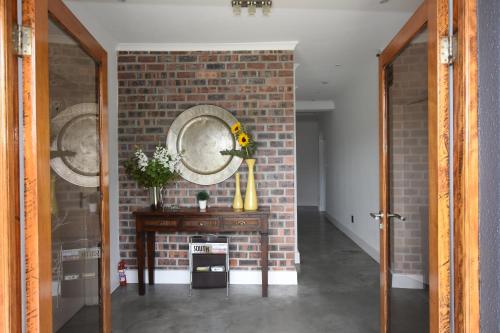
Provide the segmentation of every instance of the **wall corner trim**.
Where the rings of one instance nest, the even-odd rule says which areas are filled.
[[[164,52],[173,51],[258,51],[275,50],[294,51],[299,42],[297,41],[279,41],[275,42],[265,42],[243,43],[118,43],[116,47],[116,51],[166,51]]]

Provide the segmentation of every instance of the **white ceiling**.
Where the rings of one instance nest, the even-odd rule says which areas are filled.
[[[297,98],[301,100],[332,100],[335,95],[350,78],[357,76],[375,61],[376,53],[385,46],[418,6],[421,0],[393,0],[380,4],[378,0],[273,0],[273,12],[267,18],[260,11],[254,16],[248,16],[244,9],[241,16],[233,15],[229,0],[129,0],[125,2],[116,0],[68,0],[71,6],[90,13],[110,34],[119,43],[241,43],[299,41],[296,51],[296,63],[300,64],[297,70]]]

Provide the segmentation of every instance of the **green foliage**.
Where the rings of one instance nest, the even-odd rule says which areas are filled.
[[[200,201],[205,201],[209,199],[209,194],[205,191],[200,191],[197,195],[197,200]]]
[[[231,150],[226,150],[221,151],[219,152],[223,155],[229,155],[239,157],[245,159],[251,159],[255,153],[257,149],[257,145],[256,143],[252,143],[247,146],[247,147],[243,148],[240,150],[235,149]]]
[[[124,164],[127,174],[141,186],[146,187],[164,187],[170,182],[179,178],[180,174],[176,166],[180,159],[179,157],[170,155],[164,147],[158,146],[156,150],[154,158],[150,159],[139,149],[137,149],[133,156],[128,160]]]

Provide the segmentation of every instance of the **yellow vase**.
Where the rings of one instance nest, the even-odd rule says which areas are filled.
[[[240,174],[238,173],[235,174],[236,180],[236,185],[235,194],[233,202],[233,209],[238,211],[243,209],[243,202],[241,194],[240,185]]]
[[[256,190],[254,176],[254,171],[255,159],[245,159],[246,163],[248,167],[248,177],[246,190],[244,204],[244,210],[249,211],[254,211],[258,209],[258,203]]]

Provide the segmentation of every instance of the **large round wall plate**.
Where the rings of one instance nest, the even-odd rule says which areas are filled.
[[[51,144],[51,167],[58,175],[67,181],[76,185],[84,187],[95,187],[99,186],[99,152],[97,103],[82,103],[69,107],[54,117],[51,121],[51,132],[56,134]]]
[[[167,137],[167,147],[170,153],[181,154],[182,158],[179,166],[182,177],[191,182],[201,185],[210,185],[220,183],[234,174],[242,163],[242,159],[237,157],[221,155],[220,150],[240,149],[229,127],[238,121],[226,110],[217,106],[207,105],[199,105],[186,110],[175,119],[170,128]]]

